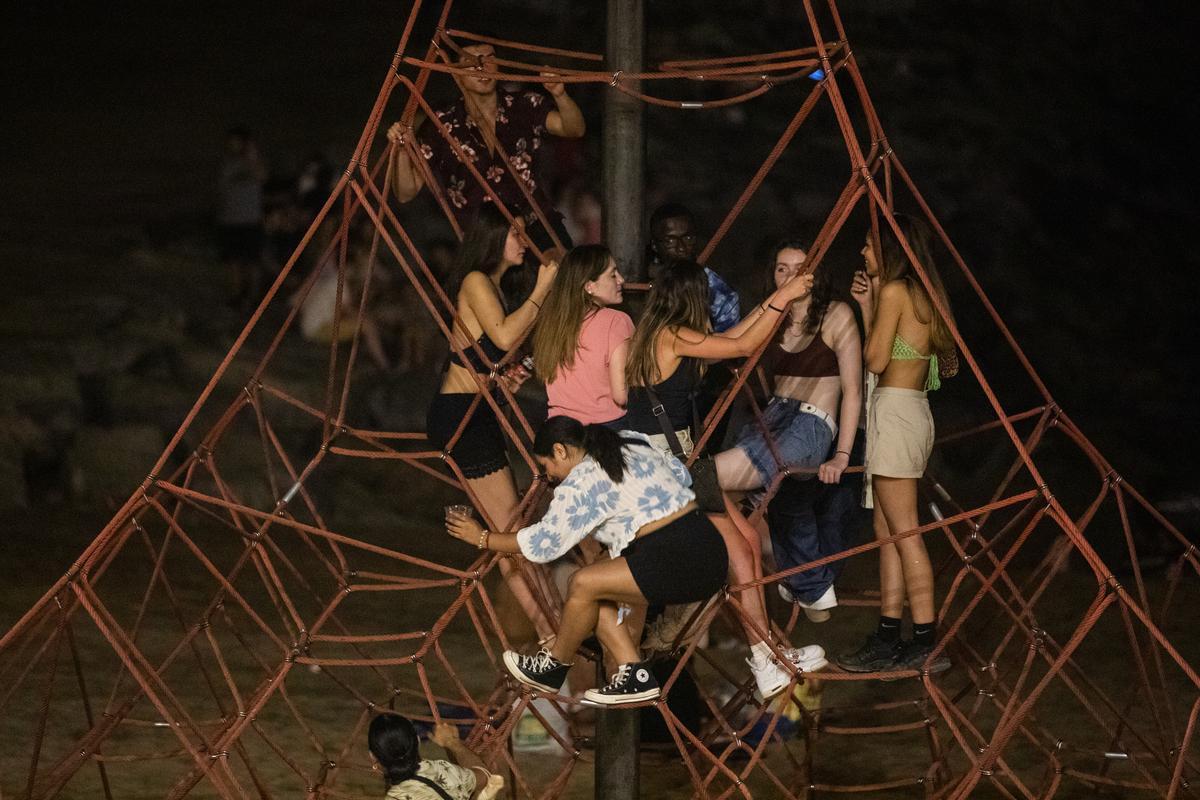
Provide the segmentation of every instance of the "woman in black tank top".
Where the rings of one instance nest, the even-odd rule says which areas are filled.
[[[630,346],[627,374],[629,393],[627,420],[630,429],[647,434],[661,450],[670,450],[659,418],[667,417],[685,451],[692,450],[692,397],[705,361],[751,356],[773,331],[781,313],[794,301],[808,294],[813,277],[800,274],[780,287],[739,323],[723,333],[713,333],[710,325],[707,278],[702,266],[690,261],[676,261],[663,270],[655,281]],[[712,521],[722,535],[728,552],[731,584],[744,584],[761,576],[761,553],[758,534],[744,519],[733,504],[726,500],[726,515],[713,515]],[[761,587],[740,592],[739,599],[755,626],[744,627],[754,658],[750,664],[764,696],[779,685],[780,675],[788,675],[767,654],[770,649],[755,630],[770,631]],[[651,393],[663,407],[657,416]],[[794,663],[814,663],[799,654]]]
[[[447,462],[465,478],[473,499],[486,522],[499,530],[514,523],[519,501],[507,457],[507,440],[488,397],[480,397],[478,378],[486,381],[493,366],[513,347],[533,322],[555,279],[557,263],[542,264],[530,297],[510,312],[506,308],[500,282],[511,269],[522,263],[526,247],[522,221],[513,226],[493,204],[482,206],[476,219],[466,231],[457,259],[457,277],[451,288],[457,311],[451,323],[459,344],[464,347],[465,360],[452,351],[439,393],[434,397],[427,412],[426,433],[429,443],[446,454]],[[513,563],[506,558],[499,563],[510,589],[543,638],[553,631],[545,613]],[[513,390],[528,375],[520,366],[501,377]],[[478,343],[490,365],[481,360],[472,343]]]

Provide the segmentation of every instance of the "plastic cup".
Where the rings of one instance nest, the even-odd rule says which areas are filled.
[[[473,515],[473,510],[471,506],[463,504],[453,504],[445,506],[445,514],[447,518],[456,517],[469,517]]]

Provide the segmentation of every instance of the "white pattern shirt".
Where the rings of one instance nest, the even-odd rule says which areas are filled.
[[[449,796],[452,800],[469,800],[476,787],[477,777],[474,770],[443,760],[423,760],[418,764],[417,774],[439,785]],[[425,784],[416,780],[410,779],[390,787],[386,795],[388,800],[441,800],[441,796]]]
[[[620,437],[645,443],[624,445],[625,468],[623,480],[616,484],[593,458],[585,456],[556,488],[549,509],[539,522],[518,531],[517,540],[522,554],[532,562],[545,563],[560,557],[590,534],[608,549],[611,556],[615,559],[634,538],[640,527],[674,514],[695,499],[690,474],[678,459],[651,446],[649,436],[631,431],[619,431]]]

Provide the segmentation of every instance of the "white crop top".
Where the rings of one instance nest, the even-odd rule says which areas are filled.
[[[607,547],[611,556],[616,558],[634,538],[639,528],[677,512],[696,498],[691,487],[691,476],[682,463],[671,454],[658,451],[645,434],[622,430],[619,435],[627,439],[636,439],[646,444],[625,444],[622,449],[625,459],[625,473],[621,483],[614,483],[594,459],[586,456],[555,489],[549,509],[539,522],[518,531],[517,536],[522,554],[532,562],[546,563],[563,555],[590,534]]]

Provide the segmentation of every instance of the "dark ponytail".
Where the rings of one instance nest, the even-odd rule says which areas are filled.
[[[549,418],[538,432],[533,443],[533,454],[543,457],[551,458],[554,444],[576,447],[595,460],[613,482],[619,483],[623,480],[625,465],[622,449],[626,443],[642,443],[635,440],[625,439],[612,430],[601,425],[593,424],[585,425],[574,419],[563,415]]]
[[[420,759],[418,738],[415,729],[410,720],[395,713],[383,713],[372,719],[368,732],[368,748],[379,764],[387,786],[393,786],[412,778],[416,773]]]

